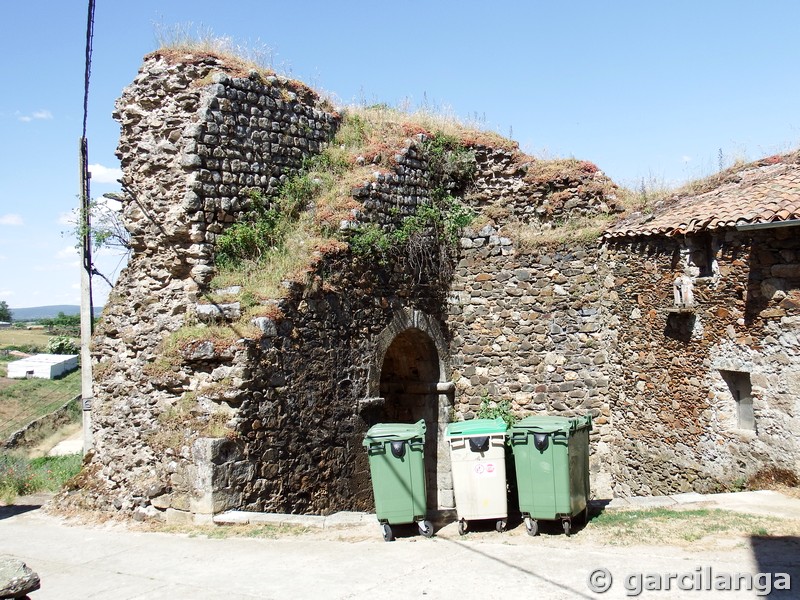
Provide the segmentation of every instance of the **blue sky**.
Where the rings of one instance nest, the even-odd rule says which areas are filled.
[[[541,157],[574,157],[592,161],[620,184],[636,187],[641,180],[672,185],[715,172],[721,151],[725,166],[737,158],[752,159],[796,148],[800,139],[800,84],[796,64],[800,51],[800,3],[793,1],[529,1],[415,0],[392,2],[145,0],[97,0],[88,130],[93,197],[117,189],[115,148],[119,130],[111,115],[116,97],[135,76],[144,55],[156,48],[156,33],[187,22],[251,48],[269,49],[275,68],[329,94],[341,104],[385,102],[394,106],[428,104],[517,139],[523,150]],[[81,131],[86,2],[74,0],[4,2],[0,39],[5,87],[0,100],[0,120],[4,142],[0,148],[0,298],[13,307],[78,303],[79,267],[65,217],[78,202],[77,146]],[[96,259],[102,271],[114,277],[120,257],[106,254]],[[105,302],[109,287],[96,280],[96,303]]]

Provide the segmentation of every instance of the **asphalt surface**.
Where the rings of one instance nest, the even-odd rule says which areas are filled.
[[[533,598],[540,600],[571,598],[754,598],[763,596],[769,579],[775,586],[779,573],[788,573],[792,590],[773,591],[771,598],[800,598],[800,570],[797,561],[800,539],[793,537],[771,538],[756,537],[702,552],[680,547],[643,545],[629,546],[592,545],[582,541],[580,529],[571,538],[553,532],[530,538],[519,525],[503,534],[490,531],[459,537],[452,523],[428,540],[416,534],[415,527],[400,535],[394,543],[383,543],[375,517],[353,516],[323,521],[309,519],[308,528],[318,531],[299,535],[289,532],[276,539],[227,538],[214,540],[204,536],[137,531],[118,524],[77,525],[44,513],[32,502],[25,504],[0,508],[0,554],[21,559],[40,575],[43,587],[30,595],[31,600],[107,599],[112,600],[200,599],[411,598]],[[664,505],[689,503],[779,516],[786,519],[800,519],[800,502],[771,491],[714,496],[686,495],[656,499],[613,501],[618,505]],[[770,577],[755,578],[752,590],[712,591],[716,577],[739,573],[770,573]],[[588,577],[601,568],[597,581],[610,574],[613,585],[603,594],[591,591]],[[664,588],[670,573],[675,574],[667,590],[645,590],[648,575],[658,575]],[[702,589],[678,589],[680,584]]]

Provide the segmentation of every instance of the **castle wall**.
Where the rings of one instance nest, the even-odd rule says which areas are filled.
[[[772,464],[798,471],[800,252],[790,230],[724,234],[712,240],[684,239],[552,241],[531,247],[519,239],[520,226],[540,232],[573,219],[607,214],[617,207],[613,184],[591,164],[574,162],[552,174],[538,162],[511,150],[473,144],[474,172],[469,181],[434,172],[425,154],[424,137],[416,136],[396,151],[392,167],[378,172],[351,193],[362,205],[352,218],[390,229],[444,187],[478,212],[478,221],[441,253],[437,240],[423,237],[418,243],[428,252],[425,265],[400,256],[387,262],[353,254],[340,242],[316,253],[305,272],[284,282],[285,297],[264,303],[263,316],[247,322],[238,303],[211,302],[215,238],[249,208],[246,188],[256,187],[269,197],[332,137],[339,120],[310,90],[283,78],[228,71],[213,57],[172,60],[153,55],[117,104],[127,226],[132,234],[133,255],[114,290],[93,344],[96,383],[93,413],[95,450],[88,460],[84,490],[70,496],[88,507],[181,521],[231,508],[283,512],[317,512],[371,508],[372,498],[363,435],[370,424],[404,415],[404,404],[419,406],[438,436],[449,418],[473,418],[484,400],[508,400],[516,414],[593,414],[590,467],[593,491],[600,496],[715,490]],[[452,506],[452,487],[441,443],[430,475],[435,506]],[[681,274],[693,282],[695,304],[690,310],[674,311],[674,281]],[[741,413],[735,394],[752,400],[753,428]],[[396,353],[415,344],[426,351]],[[412,361],[438,362],[417,370]]]

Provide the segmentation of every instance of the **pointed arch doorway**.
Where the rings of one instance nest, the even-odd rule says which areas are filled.
[[[382,401],[366,417],[370,426],[376,422],[394,422],[413,423],[424,418],[426,425],[425,461],[428,508],[434,510],[454,507],[449,451],[444,434],[450,412],[453,384],[447,381],[446,344],[436,321],[420,311],[406,309],[397,314],[391,323],[377,338],[375,358],[371,374],[371,393]]]

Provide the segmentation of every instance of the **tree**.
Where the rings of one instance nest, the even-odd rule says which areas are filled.
[[[56,317],[49,319],[42,319],[38,322],[47,328],[48,332],[60,335],[79,335],[80,327],[80,315],[67,315],[60,311]]]
[[[104,249],[110,249],[125,255],[129,255],[131,251],[131,245],[130,234],[125,227],[121,218],[121,204],[133,197],[125,189],[122,193],[107,193],[101,198],[93,199],[89,204],[89,217],[91,222],[90,235],[93,251]],[[69,221],[75,225],[70,231],[64,231],[61,235],[71,235],[76,241],[76,248],[81,251],[85,230],[84,219],[81,215],[79,210],[73,210],[73,218]],[[112,288],[114,283],[104,274],[99,271],[92,265],[91,274],[100,276]]]
[[[11,312],[8,306],[6,301],[0,301],[0,321],[8,322],[12,322],[12,317]]]

